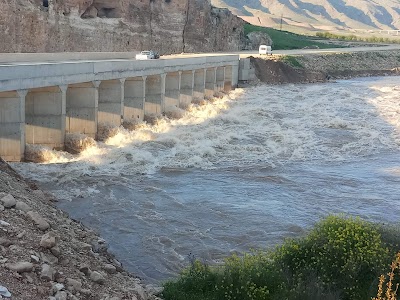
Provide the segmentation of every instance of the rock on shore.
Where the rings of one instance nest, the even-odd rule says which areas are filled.
[[[99,251],[98,244],[104,244],[103,240],[82,225],[68,218],[66,214],[54,206],[55,198],[41,191],[33,184],[27,182],[17,174],[0,158],[0,286],[6,287],[12,295],[11,300],[39,300],[43,299],[56,300],[60,299],[111,300],[145,300],[158,299],[148,291],[140,280],[122,269],[120,264],[106,250]]]

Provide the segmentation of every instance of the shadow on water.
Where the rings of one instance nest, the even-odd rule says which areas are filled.
[[[400,150],[400,113],[399,109],[400,88],[396,78],[369,78],[325,84],[307,85],[261,86],[249,89],[236,99],[225,99],[219,110],[213,113],[211,105],[208,112],[189,112],[182,120],[166,121],[155,128],[148,128],[134,134],[122,132],[119,145],[101,144],[91,156],[64,164],[13,164],[25,176],[38,181],[41,186],[52,191],[62,199],[58,205],[74,218],[95,229],[108,241],[111,250],[126,268],[149,282],[158,282],[175,275],[186,264],[189,253],[210,262],[218,262],[231,253],[247,251],[252,248],[273,247],[287,237],[295,237],[301,235],[320,218],[332,213],[346,213],[379,222],[397,222],[400,211]],[[153,139],[139,141],[133,138],[146,135]]]

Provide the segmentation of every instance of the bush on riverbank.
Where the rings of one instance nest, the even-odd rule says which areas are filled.
[[[348,41],[361,41],[373,43],[400,43],[400,39],[391,39],[387,37],[383,37],[371,36],[367,37],[361,36],[357,36],[353,34],[348,35],[345,34],[341,35],[328,32],[317,32],[315,36],[328,39],[334,39]]]
[[[195,260],[189,268],[185,269],[177,280],[165,283],[163,295],[165,300],[233,300],[300,299],[305,300],[310,299],[346,299],[350,300],[367,299],[377,295],[377,289],[380,275],[387,272],[387,267],[395,256],[400,236],[398,231],[357,219],[334,216],[330,216],[318,223],[306,237],[289,240],[274,251],[261,251],[243,255],[242,257],[232,256],[226,259],[224,266],[210,266]]]

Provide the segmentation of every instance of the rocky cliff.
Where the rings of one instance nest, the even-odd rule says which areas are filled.
[[[243,34],[243,21],[231,14],[228,10],[213,8],[209,0],[6,0],[0,2],[0,52],[54,52],[95,51],[129,51],[151,49],[157,50],[162,54],[188,52],[206,52],[231,50],[239,50]]]

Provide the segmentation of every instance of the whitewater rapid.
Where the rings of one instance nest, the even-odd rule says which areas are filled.
[[[380,222],[397,222],[400,211],[400,77],[384,77],[352,80],[321,84],[272,86],[264,85],[233,91],[223,97],[198,105],[193,105],[178,119],[162,118],[154,125],[142,124],[135,132],[120,128],[118,134],[76,156],[64,152],[48,151],[48,162],[43,164],[17,163],[12,165],[24,176],[38,182],[40,186],[51,191],[61,200],[59,205],[75,218],[96,229],[106,238],[112,251],[132,271],[150,281],[159,281],[174,275],[183,266],[189,253],[206,260],[216,261],[233,252],[275,245],[286,237],[299,235],[321,217],[331,213],[345,213]]]

